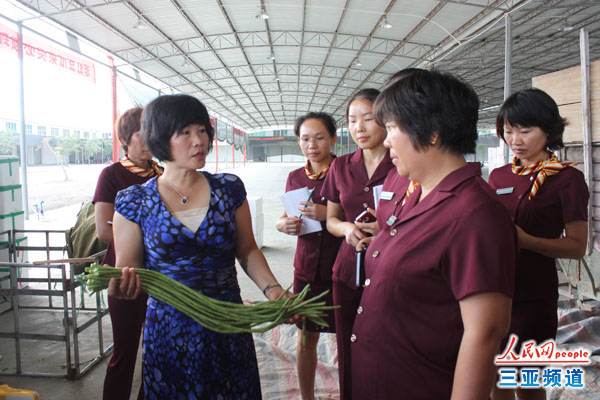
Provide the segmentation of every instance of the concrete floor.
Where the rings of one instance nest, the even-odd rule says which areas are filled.
[[[301,166],[297,164],[262,164],[252,164],[230,171],[240,176],[245,183],[248,196],[263,197],[264,228],[263,251],[272,269],[283,286],[291,286],[293,278],[293,256],[295,249],[295,238],[277,232],[274,227],[275,222],[282,212],[282,206],[279,197],[284,191],[286,178],[290,171]],[[92,196],[97,177],[104,165],[76,166],[69,166],[70,181],[65,182],[59,167],[34,167],[28,175],[30,197],[35,198],[34,204],[44,199],[45,203],[52,205],[41,219],[33,214],[26,223],[26,229],[66,229],[73,225],[80,201]],[[39,378],[8,376],[0,376],[0,384],[7,384],[11,387],[36,390],[43,399],[100,399],[107,362],[107,357],[101,363],[93,367],[82,379],[73,381],[62,378]],[[65,346],[63,342],[22,340],[23,371],[38,371],[65,374]],[[62,311],[25,311],[21,321],[21,330],[28,332],[40,332],[57,334],[62,331]],[[91,326],[80,335],[80,362],[91,360],[98,355],[98,329]],[[0,339],[0,373],[15,373],[14,340]],[[239,267],[238,275],[243,299],[262,300],[264,296]],[[107,316],[102,322],[105,347],[112,342],[110,320]],[[0,327],[12,327],[12,311],[0,315]],[[37,297],[33,299],[28,298],[22,303],[47,305],[48,297]],[[28,260],[45,259],[45,253],[31,253]],[[79,325],[89,317],[87,313],[79,312]],[[134,387],[138,387],[140,382],[138,361]],[[44,240],[31,234],[29,245]],[[93,307],[95,299],[86,297],[86,304]],[[61,298],[53,297],[54,304],[60,304]],[[0,303],[0,312],[8,308]],[[54,242],[60,240],[60,235],[50,240]],[[53,254],[51,258],[60,258],[61,254]],[[77,305],[81,301],[77,295]]]

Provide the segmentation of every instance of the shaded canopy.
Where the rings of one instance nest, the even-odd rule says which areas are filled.
[[[491,121],[503,99],[505,16],[511,15],[513,31],[513,91],[530,87],[532,77],[579,64],[579,29],[584,27],[590,32],[590,59],[600,58],[600,2],[596,0],[221,0],[140,0],[130,1],[108,0],[18,0],[22,5],[30,8],[116,56],[117,67],[129,64],[154,77],[168,87],[196,96],[210,108],[246,130],[291,125],[298,115],[311,111],[325,111],[333,114],[338,121],[343,120],[346,100],[357,90],[367,87],[380,88],[391,74],[405,67],[438,68],[459,75],[472,85],[480,96],[483,122]],[[217,129],[218,137],[225,135]]]

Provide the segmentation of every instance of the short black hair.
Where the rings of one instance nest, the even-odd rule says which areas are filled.
[[[148,104],[144,109],[142,116],[142,133],[144,140],[152,154],[160,161],[172,161],[170,145],[170,139],[173,135],[189,125],[197,124],[205,127],[209,140],[208,151],[211,151],[214,133],[207,110],[203,103],[193,96],[181,94],[159,96]]]
[[[420,69],[416,68],[405,68],[395,73],[389,77],[386,81],[384,85],[384,87],[386,87],[394,83],[398,80],[406,77],[416,71],[420,71]]]
[[[436,132],[440,146],[455,154],[474,153],[477,139],[477,127],[479,103],[477,95],[471,86],[453,75],[435,70],[428,70],[418,69],[412,71],[401,79],[391,82],[378,97],[374,105],[374,116],[378,123],[383,125],[387,122],[393,122],[409,134],[412,145],[415,149],[420,150],[428,148]]]
[[[331,115],[327,113],[323,112],[310,112],[297,118],[294,124],[294,134],[298,137],[300,137],[300,129],[302,125],[306,120],[313,119],[317,119],[321,121],[329,133],[331,137],[336,137],[337,126],[335,121]]]
[[[346,119],[348,120],[349,113],[349,109],[351,105],[355,100],[360,99],[364,99],[370,101],[373,105],[376,99],[380,93],[380,91],[374,88],[366,88],[362,89],[353,95],[348,101],[346,107]]]
[[[504,102],[496,118],[496,128],[497,136],[505,141],[504,136],[504,125],[507,121],[511,126],[532,127],[538,127],[548,135],[546,144],[546,148],[550,150],[557,150],[564,147],[562,138],[567,121],[561,116],[557,105],[550,95],[539,89],[533,88],[517,92],[508,97]]]

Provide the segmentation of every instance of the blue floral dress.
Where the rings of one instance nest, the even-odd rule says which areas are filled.
[[[144,259],[146,269],[158,271],[208,296],[229,302],[242,303],[235,268],[235,249],[236,227],[234,213],[245,200],[246,192],[243,183],[237,176],[230,174],[211,174],[203,172],[211,187],[210,203],[207,215],[196,232],[191,231],[177,220],[166,207],[157,190],[157,179],[153,178],[144,184],[133,186],[118,193],[115,204],[115,210],[129,220],[139,225],[143,231]],[[220,334],[205,328],[173,307],[149,296],[143,347],[143,376],[146,399],[261,399],[260,383],[252,334]]]

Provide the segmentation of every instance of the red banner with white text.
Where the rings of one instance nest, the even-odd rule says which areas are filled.
[[[95,84],[95,71],[93,63],[69,53],[52,47],[46,44],[42,44],[34,40],[24,39],[23,46],[24,57],[29,57],[40,62],[44,62],[52,66],[62,69],[62,70],[90,80]],[[15,56],[18,56],[18,33],[0,24],[0,51],[6,51],[13,52]]]

